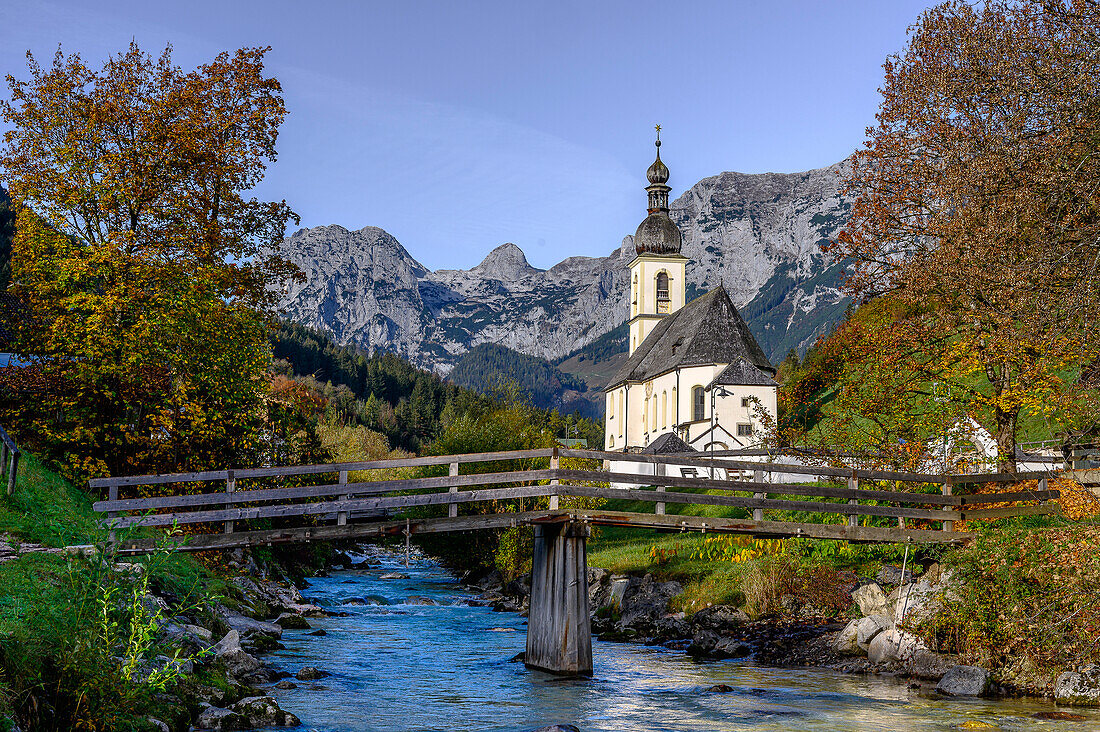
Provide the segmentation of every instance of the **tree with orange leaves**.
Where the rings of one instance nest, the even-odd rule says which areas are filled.
[[[852,357],[868,365],[868,376],[909,380],[908,393],[939,381],[954,413],[977,413],[993,425],[1002,470],[1013,472],[1019,416],[1025,411],[1054,413],[1075,403],[1072,370],[1097,356],[1097,266],[1100,253],[1100,164],[1096,155],[1100,135],[1100,59],[1095,52],[1100,34],[1100,7],[1090,0],[993,0],[978,6],[953,0],[927,10],[910,30],[908,48],[887,60],[880,109],[865,146],[849,159],[848,192],[855,197],[851,220],[832,249],[855,262],[848,286],[862,300],[886,294],[898,304],[899,321],[882,326],[877,339]]]
[[[4,424],[16,424],[23,440],[65,465],[71,475],[177,470],[248,459],[261,423],[262,399],[270,357],[266,326],[283,282],[293,269],[271,253],[294,215],[284,202],[267,202],[248,196],[276,156],[277,131],[286,113],[278,81],[263,74],[264,49],[241,49],[188,72],[173,64],[170,47],[156,60],[133,45],[95,70],[78,56],[58,53],[45,69],[28,53],[29,79],[7,78],[11,99],[0,103],[0,114],[10,127],[0,151],[3,180],[18,209],[12,264],[13,291],[27,306],[16,333],[17,350],[32,361],[48,387],[32,395],[3,393]]]

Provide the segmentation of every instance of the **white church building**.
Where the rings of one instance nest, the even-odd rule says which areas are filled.
[[[638,226],[634,239],[636,256],[630,264],[629,314],[629,358],[605,388],[605,450],[628,452],[668,452],[742,449],[758,445],[761,435],[761,412],[766,412],[773,421],[777,413],[777,384],[773,378],[776,372],[722,286],[685,304],[687,259],[681,254],[682,234],[669,216],[669,171],[660,158],[660,141],[658,136],[656,161],[648,168],[648,217]],[[652,468],[637,463],[611,461],[611,471],[630,473]]]

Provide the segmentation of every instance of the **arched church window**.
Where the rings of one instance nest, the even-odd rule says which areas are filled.
[[[668,313],[670,304],[669,289],[669,278],[667,272],[662,271],[657,274],[656,279],[656,289],[657,313]]]
[[[692,390],[692,402],[693,406],[692,417],[693,421],[701,421],[705,419],[705,395],[703,386],[695,386]]]
[[[632,300],[631,304],[632,310],[632,314],[635,315],[639,313],[639,299],[638,276],[636,272],[633,277],[632,286]]]
[[[666,428],[668,425],[667,393],[668,392],[663,390],[661,398],[661,424],[662,428]]]
[[[619,391],[618,396],[617,413],[621,415],[623,414],[623,391]],[[619,432],[620,436],[624,436],[624,427],[625,417],[620,417],[619,424]]]

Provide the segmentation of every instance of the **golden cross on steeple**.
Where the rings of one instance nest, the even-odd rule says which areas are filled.
[[[658,124],[654,126],[657,134],[657,139],[659,142],[660,136],[661,126],[662,125]]]

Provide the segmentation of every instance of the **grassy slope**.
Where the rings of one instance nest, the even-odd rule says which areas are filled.
[[[0,532],[16,539],[49,547],[102,544],[106,533],[98,523],[100,517],[91,510],[92,499],[43,465],[35,456],[24,453],[21,458],[16,489],[13,495],[0,500]],[[0,595],[0,635],[17,630],[25,621],[28,604],[39,605],[57,589],[60,574],[70,572],[70,558],[65,555],[29,552],[15,560],[0,564],[0,585],[4,590]],[[173,554],[157,558],[150,581],[156,586],[183,598],[213,592],[219,595],[226,586],[221,579],[211,576],[195,558],[186,554]]]

